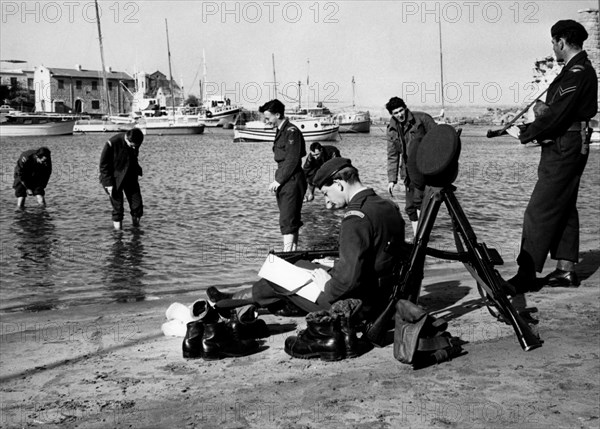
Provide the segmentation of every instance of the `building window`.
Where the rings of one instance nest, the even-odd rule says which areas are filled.
[[[27,81],[27,88],[29,89],[33,89],[34,83],[34,79],[32,78],[28,78]]]
[[[56,81],[58,82],[58,89],[64,89],[64,82],[65,81],[61,80]]]
[[[108,82],[108,87],[109,91],[112,91],[113,87],[113,83],[112,82]]]
[[[97,90],[98,88],[98,82],[96,81],[92,81],[92,90]]]
[[[81,90],[82,88],[82,81],[80,80],[76,80],[76,89]]]
[[[10,84],[12,88],[13,86],[13,88],[17,86],[18,82],[16,77],[11,77],[10,80]]]
[[[100,100],[93,100],[92,99],[91,104],[92,109],[99,110],[100,108]]]

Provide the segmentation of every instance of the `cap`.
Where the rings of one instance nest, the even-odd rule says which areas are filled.
[[[330,179],[343,169],[347,167],[353,167],[349,158],[336,157],[329,160],[322,165],[316,173],[313,181],[314,185],[320,189]]]
[[[588,38],[588,34],[584,26],[578,22],[573,20],[560,20],[551,27],[551,37],[559,37],[563,36],[567,32],[572,32],[577,40],[575,40],[582,42]]]

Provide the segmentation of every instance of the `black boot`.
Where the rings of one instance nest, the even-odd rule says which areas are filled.
[[[356,324],[354,319],[362,307],[362,301],[358,299],[348,299],[336,302],[332,306],[330,312],[333,315],[337,315],[344,341],[346,358],[353,358],[361,355],[372,349],[371,344],[357,337]]]
[[[182,344],[183,353],[183,357],[189,359],[195,359],[203,357],[203,346],[202,342],[204,331],[204,325],[207,323],[216,323],[219,319],[219,315],[215,309],[205,300],[198,300],[193,303],[191,311],[193,316],[199,318],[197,320],[187,323],[187,331]]]
[[[208,288],[206,292],[208,297],[211,302],[216,303],[222,300],[228,299],[232,299],[233,298],[233,294],[231,293],[227,293],[219,291],[216,287],[212,286]]]
[[[216,323],[209,323],[204,326],[204,332],[202,340],[203,359],[208,360],[217,360],[226,357],[239,357],[251,354],[258,350],[258,345],[257,341],[253,339],[249,340],[239,340],[234,337],[224,322],[218,322]]]
[[[339,325],[339,320],[331,315],[326,311],[321,311],[308,314],[306,318],[307,324],[307,329],[302,331],[296,336],[288,337],[285,341],[284,349],[286,353],[293,357],[306,359],[318,357],[326,361],[336,361],[344,358],[345,352],[344,338]]]
[[[265,321],[256,317],[255,307],[252,305],[232,310],[231,311],[230,320],[226,323],[228,328],[231,332],[233,337],[239,340],[243,340],[264,338],[268,337],[270,333]]]
[[[182,345],[183,357],[187,359],[197,359],[203,357],[203,344],[202,342],[204,330],[204,324],[200,321],[192,321],[187,324],[187,331],[184,339]]]

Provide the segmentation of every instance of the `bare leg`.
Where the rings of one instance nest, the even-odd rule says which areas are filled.
[[[284,234],[283,237],[283,250],[284,252],[295,251],[297,250],[298,237],[298,233],[294,233],[296,234]]]
[[[25,201],[26,197],[18,197],[17,200],[17,208],[20,209],[24,209],[25,205]]]
[[[113,223],[115,231],[116,230],[121,230],[122,228],[122,222],[120,221],[114,221]]]
[[[38,203],[40,206],[44,207],[46,206],[45,197],[41,195],[35,195]]]
[[[574,262],[565,260],[559,260],[558,259],[556,268],[563,271],[567,271],[571,272],[574,271]]]

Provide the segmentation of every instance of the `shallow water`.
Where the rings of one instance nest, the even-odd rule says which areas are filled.
[[[1,295],[0,312],[58,308],[103,302],[144,300],[184,292],[205,290],[210,285],[238,285],[253,281],[269,250],[281,248],[277,206],[267,187],[273,179],[275,168],[270,143],[233,143],[232,130],[207,129],[205,135],[148,137],[139,152],[144,174],[140,181],[145,207],[141,228],[132,228],[126,215],[123,232],[113,232],[108,198],[98,182],[98,160],[107,135],[95,134],[47,138],[3,138],[1,144],[2,186],[0,190]],[[507,262],[515,259],[519,246],[523,213],[535,181],[540,149],[523,145],[507,137],[489,140],[484,137],[487,128],[470,127],[463,130],[461,162],[456,194],[479,239],[498,250]],[[17,211],[12,187],[14,166],[21,151],[44,145],[51,149],[54,170],[47,189],[47,209],[38,208],[34,198],[28,198],[26,211]],[[359,169],[363,183],[386,195],[386,144],[382,128],[374,127],[370,135],[345,135],[335,144]],[[600,173],[600,150],[594,148],[582,181],[578,205],[582,225],[580,250],[599,249]],[[343,213],[326,211],[319,193],[314,201],[304,205],[299,248],[330,248],[335,246]],[[432,235],[432,247],[454,248],[448,217],[443,207]],[[396,199],[403,206],[403,192],[398,188]]]

